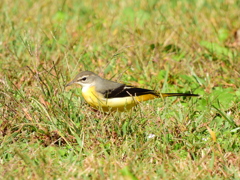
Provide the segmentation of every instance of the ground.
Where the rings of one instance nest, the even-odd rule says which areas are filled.
[[[3,0],[1,5],[0,73],[0,179],[236,179],[240,178],[240,101],[240,20],[239,1],[230,0],[222,1],[203,0],[199,1],[158,1],[154,0],[144,1],[80,1],[76,0],[14,1]],[[199,97],[157,99],[145,102],[130,111],[110,113],[96,112],[85,102],[81,94],[81,86],[64,87],[82,70],[93,71],[102,77],[126,84],[155,90],[159,92],[200,94]]]

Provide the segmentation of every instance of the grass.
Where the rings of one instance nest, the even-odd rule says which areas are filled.
[[[240,149],[240,80],[240,59],[238,39],[232,35],[239,27],[239,1],[181,1],[161,2],[152,0],[148,1],[42,1],[5,1],[1,4],[0,77],[0,179],[235,179],[239,179]],[[108,79],[141,87],[155,89],[160,92],[191,92],[200,94],[200,98],[178,98],[158,99],[142,103],[130,112],[105,114],[93,112],[83,99],[79,87],[63,88],[81,70],[90,70]]]

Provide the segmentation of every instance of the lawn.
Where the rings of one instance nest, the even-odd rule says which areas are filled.
[[[13,1],[3,0],[0,6],[1,11],[0,22],[1,26],[0,47],[0,179],[126,179],[130,180],[141,179],[240,179],[240,20],[240,1],[228,0],[204,0],[160,1],[154,0],[126,1],[104,1],[52,0],[38,1],[28,0]],[[65,87],[79,72],[89,70],[107,79],[143,88],[153,89],[159,92],[200,94],[199,97],[181,97],[161,98],[141,103],[130,111],[105,113],[94,111],[83,99],[80,86]]]

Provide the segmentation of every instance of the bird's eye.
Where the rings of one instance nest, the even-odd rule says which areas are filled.
[[[80,80],[82,81],[86,81],[86,79],[88,78],[84,77]]]

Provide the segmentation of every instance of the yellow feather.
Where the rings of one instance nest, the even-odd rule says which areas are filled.
[[[97,109],[101,109],[104,111],[117,111],[115,110],[122,111],[132,108],[132,107],[137,105],[139,102],[146,101],[152,99],[157,98],[157,96],[152,94],[148,94],[139,96],[133,96],[116,98],[112,98],[106,99],[101,93],[97,93],[94,86],[92,86],[82,91],[82,94],[87,103],[91,105],[93,108]]]

